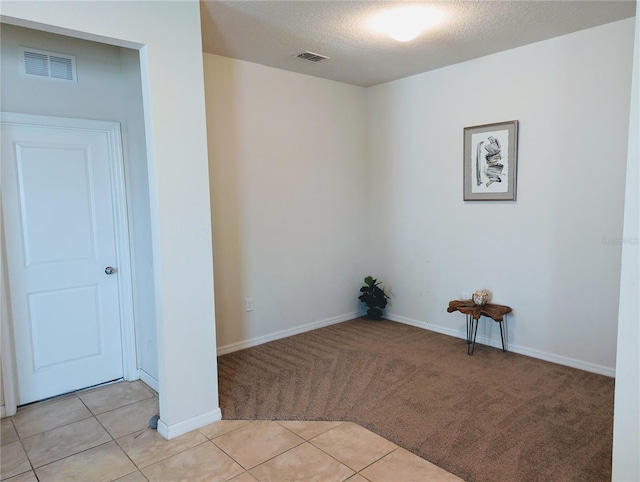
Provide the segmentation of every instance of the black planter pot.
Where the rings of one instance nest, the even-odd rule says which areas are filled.
[[[380,320],[382,317],[383,313],[381,309],[376,307],[372,307],[374,308],[369,308],[367,311],[367,318],[373,320]]]

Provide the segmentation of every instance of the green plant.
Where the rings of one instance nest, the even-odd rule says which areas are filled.
[[[380,282],[370,276],[364,278],[365,286],[360,288],[361,295],[357,298],[368,307],[367,316],[371,319],[379,319],[382,317],[383,311],[387,304],[388,297],[383,288],[380,287]]]

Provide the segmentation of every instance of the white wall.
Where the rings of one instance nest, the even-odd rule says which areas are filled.
[[[204,54],[212,200],[212,220],[219,352],[223,353],[322,325],[354,318],[360,307],[356,297],[366,271],[362,264],[362,254],[366,249],[365,228],[365,146],[364,89],[228,58]],[[245,312],[245,298],[253,298],[254,311]]]
[[[628,19],[374,87],[368,90],[370,219],[379,220],[368,235],[379,238],[370,259],[371,271],[384,280],[393,294],[390,318],[465,337],[464,316],[445,313],[448,301],[480,288],[492,289],[495,302],[512,306],[515,312],[508,319],[509,349],[609,375],[614,375],[620,268],[622,225],[634,20]],[[517,202],[462,202],[463,163],[463,127],[515,119],[520,121]],[[496,323],[483,323],[478,334],[499,345],[500,335]]]
[[[2,25],[1,87],[2,109],[7,112],[114,121],[121,123],[130,226],[132,269],[134,280],[134,305],[139,361],[138,366],[157,383],[157,343],[155,325],[153,286],[153,262],[150,248],[151,244],[149,205],[149,193],[139,55],[137,51],[9,25]],[[19,47],[28,47],[76,56],[78,83],[73,83],[24,76],[20,73]]]
[[[158,370],[160,394],[160,413],[159,432],[168,439],[221,418],[218,402],[210,209],[199,8],[199,3],[195,0],[172,2],[60,2],[2,1],[2,21],[126,47],[140,48],[149,171],[152,243],[158,343]]]
[[[626,481],[640,480],[640,302],[639,298],[640,290],[640,208],[640,57],[640,16],[636,16],[635,47],[632,96],[629,135],[629,145],[624,217],[624,227],[622,240],[622,266],[619,313],[615,397],[613,459],[612,480],[621,482]]]

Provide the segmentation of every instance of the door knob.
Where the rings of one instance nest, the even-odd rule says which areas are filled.
[[[107,275],[111,275],[115,273],[117,270],[114,268],[110,266],[109,266],[105,268],[105,272]]]

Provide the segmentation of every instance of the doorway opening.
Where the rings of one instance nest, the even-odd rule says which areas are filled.
[[[123,358],[123,376],[130,380],[139,378],[158,391],[157,353],[153,261],[152,254],[146,145],[139,51],[10,25],[2,24],[2,100],[4,112],[114,122],[120,125],[123,181],[124,217],[129,219],[125,227],[131,264],[129,276],[131,315],[129,325],[132,354]],[[59,52],[75,56],[77,71],[77,83],[70,84],[53,79],[27,78],[20,72],[20,47]],[[15,371],[11,364],[15,359],[15,349],[7,343],[13,337],[4,335],[11,332],[13,306],[3,303],[3,311],[8,307],[3,317],[3,373],[6,387]],[[12,281],[10,272],[3,268],[2,272],[3,300],[9,295]],[[17,394],[5,393],[4,401],[9,415],[11,414],[11,399]],[[3,218],[4,238],[8,236]],[[3,192],[5,180],[3,175]]]

